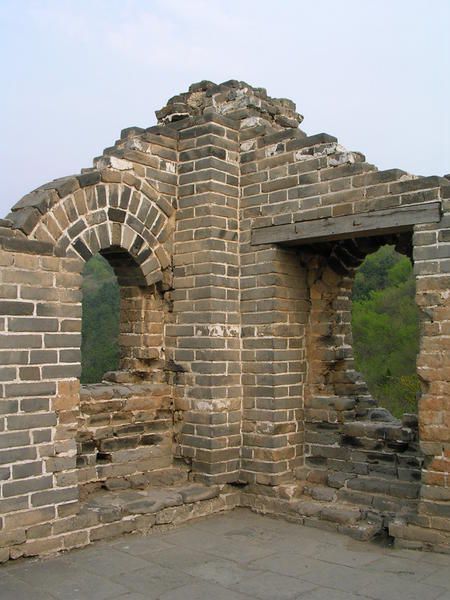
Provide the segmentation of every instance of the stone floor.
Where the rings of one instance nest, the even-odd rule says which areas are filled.
[[[292,524],[283,521],[256,515],[242,508],[232,512],[198,520],[165,532],[155,533],[148,536],[132,535],[44,560],[28,560],[8,563],[0,568],[0,600],[7,600],[309,600],[353,600],[360,599],[393,600],[450,600],[450,556],[395,549],[364,542],[357,542],[339,534]]]

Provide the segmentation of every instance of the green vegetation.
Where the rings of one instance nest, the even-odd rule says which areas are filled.
[[[106,260],[97,254],[86,263],[83,274],[83,297],[82,344],[81,348],[82,356],[82,371],[80,379],[82,383],[91,383],[100,382],[104,373],[118,368],[119,352],[118,342],[119,324],[119,287],[114,272]]]
[[[420,388],[415,366],[419,345],[419,319],[418,310],[415,304],[415,282],[411,263],[408,258],[397,253],[392,246],[385,246],[368,256],[357,272],[353,292],[353,312],[352,317],[354,350],[356,367],[363,375],[373,396],[377,399],[380,405],[390,410],[396,417],[405,412],[417,412],[416,396]]]

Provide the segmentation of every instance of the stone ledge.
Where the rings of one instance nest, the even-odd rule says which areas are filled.
[[[369,510],[345,502],[316,500],[304,495],[297,497],[290,495],[291,490],[289,486],[280,490],[280,496],[276,496],[274,490],[266,490],[270,495],[264,495],[253,490],[241,491],[228,486],[208,486],[196,483],[190,483],[180,486],[134,490],[106,491],[93,495],[78,507],[78,511],[58,520],[22,530],[11,531],[4,539],[4,545],[0,550],[0,562],[21,557],[43,556],[82,547],[103,539],[113,538],[123,534],[137,532],[149,534],[197,518],[239,507],[248,508],[254,512],[281,518],[290,522],[326,530],[339,532],[361,541],[369,541],[386,533],[385,523],[381,517]],[[388,523],[389,534],[395,537],[395,545],[399,547],[419,549],[450,554],[450,533],[416,524],[413,517],[397,518]]]
[[[414,520],[414,518],[410,519],[406,518],[398,518],[389,523],[389,534],[394,537],[394,543],[396,547],[400,548],[438,552],[446,554],[450,554],[450,532],[439,529],[431,528],[428,524],[424,527],[408,521]]]
[[[358,540],[365,541],[371,540],[376,536],[382,534],[383,526],[381,519],[371,515],[366,511],[350,504],[331,502],[324,502],[303,497],[289,500],[273,497],[243,493],[241,495],[241,506],[249,508],[254,512],[276,516],[307,526],[340,532]]]
[[[156,488],[149,488],[145,490],[125,490],[100,492],[87,499],[80,511],[93,512],[97,515],[100,522],[105,519],[109,521],[111,516],[116,516],[117,520],[128,515],[147,514],[155,514],[167,508],[213,499],[219,495],[219,489],[216,485],[209,487],[197,484],[190,484],[180,487]]]
[[[21,535],[11,531],[5,546],[0,549],[0,562],[21,557],[43,556],[85,546],[95,541],[112,538],[122,534],[135,532],[148,533],[203,516],[232,509],[239,504],[239,492],[231,489],[195,484],[190,484],[179,487],[156,488],[139,491],[130,490],[115,492],[104,492],[93,496],[80,506],[78,513],[56,521],[38,525],[43,534],[38,536],[29,529]]]

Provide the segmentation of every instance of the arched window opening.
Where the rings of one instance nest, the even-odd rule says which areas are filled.
[[[119,365],[119,330],[120,312],[119,285],[113,269],[105,258],[96,253],[86,264],[83,271],[82,328],[81,363],[82,367],[80,380],[82,384],[87,383],[96,383],[101,381],[105,372],[117,370]]]
[[[82,368],[81,383],[98,383],[104,380],[138,383],[143,380],[155,381],[162,378],[163,356],[164,314],[167,309],[163,296],[156,285],[148,286],[139,264],[132,257],[129,253],[117,247],[111,247],[94,256],[86,263],[83,274],[82,349]]]
[[[157,469],[163,477],[170,477],[173,461],[172,445],[173,437],[173,410],[172,385],[165,362],[164,347],[165,325],[170,308],[161,286],[147,284],[141,264],[129,252],[118,246],[109,246],[87,262],[84,269],[82,328],[82,369],[77,436],[77,463],[81,498],[85,499],[102,489],[123,489],[133,487],[146,487],[152,479],[151,472]],[[184,479],[185,473],[180,471],[179,476]]]
[[[356,370],[362,373],[371,394],[379,405],[389,410],[394,416],[399,417],[404,413],[416,413],[420,383],[416,371],[416,359],[419,348],[419,312],[415,302],[415,279],[411,262],[409,258],[396,252],[394,246],[384,245],[375,252],[367,256],[356,272],[353,288],[352,309],[352,323],[353,345]]]

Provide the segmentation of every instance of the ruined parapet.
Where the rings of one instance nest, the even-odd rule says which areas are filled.
[[[204,117],[215,114],[240,121],[242,128],[251,127],[257,125],[265,125],[277,130],[285,128],[297,128],[303,120],[303,116],[296,112],[296,106],[294,102],[288,99],[280,98],[271,98],[264,88],[255,88],[244,82],[231,80],[218,85],[208,80],[193,84],[189,87],[189,91],[175,96],[169,100],[166,106],[155,113],[159,124],[165,124],[176,123],[190,117]]]
[[[365,517],[374,517],[401,539],[448,551],[449,485],[448,335],[450,274],[449,209],[449,178],[416,177],[398,169],[380,171],[359,152],[347,151],[332,134],[307,135],[297,127],[303,121],[291,100],[269,98],[265,90],[232,80],[219,85],[202,81],[171,100],[157,113],[158,124],[148,128],[130,127],[81,174],[57,179],[24,196],[0,224],[1,313],[0,370],[2,414],[0,559],[75,547],[117,532],[149,527],[242,503],[262,511],[283,512],[301,522],[329,521],[360,536],[376,531]],[[367,254],[389,240],[414,259],[418,301],[422,314],[422,338],[417,370],[424,384],[419,407],[419,431],[409,423],[373,423],[374,403],[353,366],[350,313],[353,272]],[[164,393],[164,413],[145,412],[146,398],[119,389],[112,405],[79,388],[81,312],[81,272],[86,261],[99,251],[115,269],[122,292],[121,326],[122,370],[103,391],[108,396],[117,384],[146,383],[150,407]],[[141,519],[139,501],[134,513],[114,511],[114,528],[95,516],[95,525],[87,525],[79,494],[84,482],[105,487],[162,483],[155,464],[116,464],[145,445],[145,428],[162,427],[162,459],[168,472],[181,464],[184,475],[206,484],[185,508],[170,492],[162,504],[152,500],[159,512]],[[375,498],[374,479],[383,479],[387,498]],[[373,510],[374,502],[385,502],[392,521],[387,523],[382,509]],[[395,512],[403,499],[409,514]],[[207,504],[195,509],[195,497]]]

